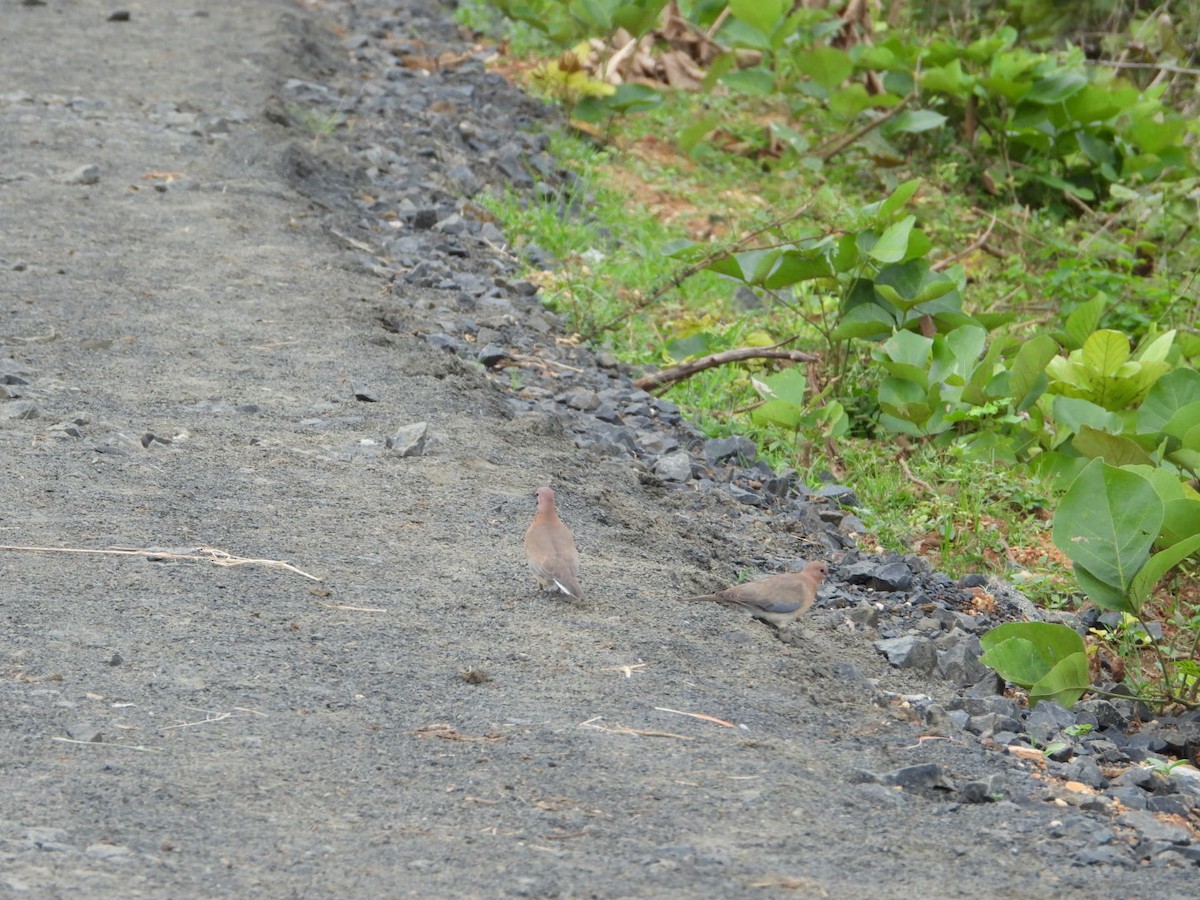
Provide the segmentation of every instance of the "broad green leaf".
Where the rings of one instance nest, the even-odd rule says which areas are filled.
[[[833,264],[838,273],[847,273],[851,271],[858,265],[861,258],[858,247],[857,234],[847,233],[840,238],[837,243],[837,251],[833,258]]]
[[[842,84],[853,72],[853,64],[845,51],[830,46],[819,46],[805,52],[796,52],[793,57],[796,67],[828,92]]]
[[[1092,334],[1083,345],[1082,361],[1091,371],[1107,376],[1116,376],[1120,371],[1122,366],[1128,361],[1130,354],[1128,338],[1120,332],[1111,330],[1100,330]]]
[[[905,254],[904,261],[916,260],[926,256],[933,248],[933,241],[923,231],[915,230],[911,232],[907,250]],[[953,279],[947,279],[951,281],[951,288],[939,288],[936,297],[949,291],[954,285]],[[938,282],[931,282],[931,284],[938,284]]]
[[[1003,97],[1009,104],[1016,105],[1032,86],[1032,82],[1025,78],[1011,78],[1001,75],[991,75],[981,79],[980,83],[988,94]]]
[[[1014,339],[1008,336],[998,335],[992,341],[983,360],[976,368],[964,389],[962,396],[964,401],[977,406],[983,405],[988,399],[984,389],[995,376],[997,366],[1004,353],[1013,345]]]
[[[1069,709],[1091,687],[1088,660],[1085,652],[1073,653],[1059,662],[1041,679],[1029,688],[1029,701],[1031,707],[1036,707],[1037,703],[1046,700],[1054,701]]]
[[[1044,375],[1047,363],[1057,355],[1057,343],[1047,335],[1040,334],[1023,344],[1014,359],[1010,370],[1009,391],[1017,409],[1022,409],[1036,399],[1035,389],[1039,386],[1044,390],[1045,379]]]
[[[1096,576],[1083,566],[1078,563],[1073,563],[1073,572],[1080,587],[1087,597],[1098,606],[1104,609],[1126,612],[1132,612],[1133,608],[1126,589],[1109,584]]]
[[[1147,394],[1137,413],[1138,431],[1145,432],[1159,431],[1180,409],[1200,401],[1200,372],[1190,368],[1180,367],[1165,375],[1156,381]]]
[[[720,78],[721,83],[735,92],[762,97],[770,96],[776,91],[776,80],[773,72],[768,68],[761,66],[756,66],[729,72]]]
[[[864,71],[885,71],[893,68],[906,66],[904,62],[891,47],[883,46],[870,46],[863,44],[856,44],[851,50],[851,55],[857,69]]]
[[[1135,442],[1127,437],[1111,434],[1084,424],[1072,441],[1072,446],[1085,457],[1102,459],[1111,466],[1138,465],[1153,465],[1153,459]]]
[[[1071,120],[1086,125],[1108,121],[1137,98],[1137,90],[1120,91],[1108,86],[1093,83],[1068,98],[1064,105],[1067,113]]]
[[[733,48],[746,48],[757,49],[770,54],[773,47],[771,34],[744,21],[734,18],[729,18],[719,31],[722,45]]]
[[[1086,76],[1076,72],[1060,72],[1038,80],[1026,95],[1024,99],[1029,102],[1045,105],[1061,103],[1069,97],[1083,90],[1087,84]]]
[[[820,278],[833,278],[835,273],[829,259],[821,249],[810,251],[786,250],[780,256],[776,266],[763,282],[763,286],[772,290],[791,286],[800,282]]]
[[[1031,172],[1027,180],[1040,182],[1058,190],[1066,192],[1086,201],[1095,200],[1095,194],[1093,190],[1074,181],[1044,172]],[[1049,152],[1049,146],[1042,146],[1044,142],[1040,130],[1032,133],[1035,140],[1031,142],[1042,152]],[[1047,128],[1053,127],[1048,125],[1043,126]]]
[[[1200,533],[1200,500],[1188,496],[1165,500],[1164,524],[1160,532],[1158,546],[1165,549]]]
[[[807,380],[803,372],[797,368],[789,368],[760,379],[754,379],[755,390],[765,399],[780,400],[799,407],[806,406]]]
[[[898,222],[888,227],[869,250],[868,254],[872,259],[884,263],[895,263],[900,261],[905,255],[908,246],[909,236],[915,224],[915,216],[909,215]]]
[[[1117,160],[1116,154],[1112,145],[1089,131],[1080,129],[1075,132],[1075,136],[1081,150],[1088,159],[1096,165],[1112,167],[1116,164]],[[1117,199],[1133,200],[1138,198],[1137,194],[1119,185],[1113,185],[1110,194]],[[1121,191],[1131,196],[1121,197]]]
[[[1137,614],[1156,585],[1170,570],[1184,560],[1200,551],[1200,533],[1176,544],[1152,556],[1134,578],[1129,592],[1134,606],[1133,612]]]
[[[1080,304],[1074,309],[1068,317],[1065,324],[1066,344],[1068,350],[1073,350],[1081,348],[1089,335],[1096,329],[1107,303],[1107,297],[1102,294],[1098,294],[1090,300]]]
[[[773,425],[791,430],[796,430],[802,422],[804,411],[800,406],[781,400],[769,400],[751,411],[751,421],[760,426],[767,425]]]
[[[922,371],[928,363],[933,343],[932,339],[907,331],[899,331],[883,344],[882,349],[891,360],[913,366]]]
[[[931,110],[914,110],[902,112],[889,122],[886,128],[887,133],[919,133],[942,127],[947,120],[946,116]]]
[[[1075,478],[1055,512],[1052,536],[1055,546],[1069,558],[1105,584],[1127,593],[1134,576],[1146,561],[1163,522],[1164,506],[1157,492],[1148,480],[1134,472],[1106,465],[1101,459],[1095,459]]]
[[[878,392],[880,403],[891,407],[897,410],[911,407],[924,406],[927,394],[922,384],[910,380],[889,376],[882,379]],[[923,416],[920,421],[924,420]]]
[[[890,434],[903,434],[918,438],[926,436],[924,430],[907,417],[892,415],[885,412],[879,412],[878,423],[882,430]]]
[[[1200,494],[1182,480],[1179,476],[1164,469],[1151,465],[1145,466],[1125,466],[1128,470],[1136,472],[1149,480],[1153,485],[1165,504],[1177,499],[1192,499],[1200,501]],[[1200,534],[1200,528],[1195,532]]]
[[[662,246],[660,253],[665,257],[691,260],[703,258],[707,253],[709,249],[708,245],[695,242],[688,239],[677,239],[669,241]]]
[[[1083,426],[1088,425],[1100,430],[1116,433],[1122,431],[1122,423],[1117,415],[1090,401],[1082,399],[1056,396],[1052,405],[1052,413],[1054,420],[1077,433]]]
[[[637,0],[637,2],[629,2],[620,4],[612,14],[612,23],[626,29],[635,37],[640,37],[655,27],[662,9],[666,4],[666,0]]]
[[[756,275],[761,268],[768,268],[773,265],[780,251],[773,249],[745,251],[715,260],[707,267],[712,271],[751,284],[756,284]]]
[[[1140,348],[1134,356],[1136,360],[1144,362],[1165,361],[1170,351],[1176,334],[1176,330],[1168,330]]]
[[[670,358],[676,360],[681,360],[714,352],[722,347],[721,337],[711,332],[700,331],[687,336],[678,337],[668,341],[664,349]]]
[[[1025,687],[1029,687],[1045,675],[1051,667],[1046,658],[1033,641],[1018,637],[1012,637],[985,652],[980,658],[981,662],[991,667],[1007,682]]]
[[[888,221],[898,211],[908,204],[908,203],[921,187],[921,180],[913,179],[899,185],[892,193],[878,208],[878,221]]]
[[[960,59],[955,59],[946,65],[929,68],[921,74],[921,84],[924,90],[960,98],[964,98],[970,93],[972,80],[964,75]]]
[[[981,647],[985,650],[989,650],[1012,638],[1022,638],[1030,641],[1037,646],[1046,663],[1045,668],[1035,677],[1040,678],[1056,663],[1076,652],[1084,652],[1085,646],[1083,640],[1078,633],[1068,626],[1054,623],[1033,622],[1006,623],[991,629],[981,637]],[[1023,684],[1019,680],[1012,683]]]
[[[754,285],[763,285],[772,271],[776,268],[783,251],[780,248],[760,251],[748,251],[755,256],[742,259],[743,254],[739,254],[739,261],[745,270],[749,271],[750,276],[747,280]],[[745,268],[752,264],[753,268],[748,270]]]
[[[732,0],[728,5],[731,15],[767,34],[771,34],[783,21],[791,5],[790,0]]]
[[[828,99],[829,108],[833,115],[844,121],[853,118],[863,111],[876,105],[874,97],[867,92],[865,85],[856,82],[838,90],[831,94]]]
[[[999,52],[1012,46],[1017,40],[1018,32],[1010,26],[1005,26],[983,38],[976,39],[966,49],[966,58],[978,64],[985,64]]]
[[[1181,120],[1172,118],[1166,121],[1158,121],[1148,118],[1142,120],[1129,129],[1128,134],[1137,144],[1144,154],[1158,154],[1179,142],[1186,129],[1186,124]]]
[[[882,307],[872,304],[867,306],[859,306],[846,313],[831,335],[834,341],[848,340],[853,338],[867,340],[882,340],[892,333],[898,322]]]
[[[1057,450],[1049,450],[1036,455],[1030,462],[1030,468],[1036,475],[1047,480],[1055,491],[1064,491],[1089,462],[1086,458],[1074,455],[1074,451],[1068,452]]]
[[[1186,405],[1176,411],[1167,422],[1163,424],[1159,430],[1163,434],[1169,435],[1178,439],[1182,442],[1191,430],[1200,424],[1200,400]]]
[[[968,325],[954,329],[943,335],[937,335],[933,340],[933,362],[929,370],[929,378],[931,382],[950,382],[956,387],[964,386],[978,364],[986,342],[986,332],[983,328]]]
[[[955,281],[940,273],[932,271],[924,259],[914,259],[907,262],[885,266],[876,276],[875,289],[880,295],[901,309],[909,309],[920,304],[930,302],[948,294],[955,289]]]
[[[663,101],[662,93],[646,85],[628,83],[617,86],[615,93],[603,101],[605,107],[618,112],[629,113],[648,111],[662,105]]]

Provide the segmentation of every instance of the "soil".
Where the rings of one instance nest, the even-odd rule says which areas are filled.
[[[1075,864],[1091,837],[1059,828],[1065,811],[1124,841],[1109,812],[1067,809],[1030,765],[960,737],[930,738],[899,697],[949,691],[945,684],[892,668],[865,637],[815,614],[788,640],[722,606],[675,602],[730,577],[730,561],[767,555],[803,560],[820,552],[815,540],[655,483],[621,460],[579,448],[551,414],[514,412],[503,383],[421,338],[405,319],[438,289],[394,283],[356,258],[350,197],[363,188],[344,130],[303,129],[279,116],[286,80],[337,79],[349,64],[346,4],[166,0],[128,5],[125,20],[96,0],[8,3],[0,24],[0,417],[0,597],[0,890],[5,896],[216,897],[1192,896],[1196,875],[1188,869]],[[537,592],[521,552],[537,486],[550,483],[580,544],[585,602]],[[933,762],[958,786],[998,775],[996,802],[965,803],[953,790],[889,787],[870,775]],[[429,423],[424,454],[402,458],[384,443],[402,425]],[[874,692],[845,672],[877,680]],[[554,347],[554,331],[530,338]]]

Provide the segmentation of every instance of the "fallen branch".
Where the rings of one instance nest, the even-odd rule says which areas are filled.
[[[936,496],[937,492],[932,485],[917,476],[911,471],[903,454],[898,454],[897,459],[901,468],[910,481],[931,496]]]
[[[776,349],[779,345],[773,347],[759,348],[741,348],[709,355],[642,377],[634,382],[635,386],[648,392],[661,387],[668,387],[704,370],[731,363],[755,358],[782,359],[794,362],[814,362],[820,359],[818,354],[789,350]]]
[[[659,711],[687,716],[703,721],[711,722],[726,727],[734,727],[733,723],[705,714],[694,713],[676,710],[668,708],[656,707],[655,710]]]
[[[362,607],[340,604],[333,604],[327,603],[317,600],[316,603],[324,608],[348,611],[382,613],[388,612],[385,608]]]
[[[133,750],[141,752],[149,752],[153,753],[162,752],[160,748],[149,747],[140,745],[133,745],[104,741],[86,741],[62,737],[52,736],[51,740],[65,743],[96,747],[116,748]]]
[[[897,105],[850,134],[838,138],[816,151],[815,155],[824,162],[828,162],[831,158],[856,142],[871,131],[881,126],[896,116],[908,106],[915,98],[915,94],[909,94]]]
[[[220,549],[200,547],[184,551],[171,551],[162,549],[146,548],[142,549],[124,548],[93,549],[32,546],[0,545],[0,550],[57,553],[70,553],[127,556],[137,556],[155,560],[185,560],[204,561],[223,566],[232,566],[255,564],[288,570],[314,581],[322,581],[318,577],[311,575],[284,561],[261,559],[253,559],[234,556]]]
[[[951,256],[933,263],[929,268],[933,271],[940,271],[972,253],[983,246],[992,233],[998,218],[993,214],[990,223],[982,235],[961,251]]]
[[[623,735],[654,737],[665,737],[691,741],[692,737],[669,732],[652,730],[635,729],[622,726],[611,727],[601,724],[594,724],[604,718],[599,716],[581,723],[579,727],[589,727],[609,733]]]

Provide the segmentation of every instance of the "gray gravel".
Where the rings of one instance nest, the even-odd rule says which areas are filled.
[[[993,611],[920,560],[859,553],[853,486],[806,484],[764,466],[746,441],[705,441],[672,405],[637,390],[608,352],[570,345],[470,197],[507,183],[563,201],[562,215],[587,215],[579,186],[545,153],[551,113],[492,77],[436,3],[218,1],[198,6],[167,0],[119,11],[87,0],[10,5],[0,23],[0,349],[0,598],[0,890],[18,897],[406,896],[649,897],[746,896],[1193,896],[1197,780],[1155,771],[1154,759],[1195,750],[1195,716],[1128,727],[1144,711],[1121,697],[1028,713],[978,664],[978,635],[1019,608],[1019,595]],[[727,609],[674,602],[749,574],[794,569],[821,555],[835,568],[812,614],[780,635]],[[521,538],[545,482],[580,544],[586,603],[540,596],[522,558]]]

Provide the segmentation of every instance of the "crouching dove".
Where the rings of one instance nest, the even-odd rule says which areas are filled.
[[[718,602],[748,610],[752,616],[779,628],[796,620],[814,604],[819,586],[829,574],[828,563],[819,560],[808,563],[802,571],[774,575],[755,581],[734,586],[718,592],[683,599],[689,602],[705,601]]]
[[[526,533],[524,542],[527,559],[539,586],[542,590],[559,590],[573,598],[582,600],[583,596],[578,580],[579,559],[572,531],[560,520],[556,509],[554,491],[549,487],[540,487],[537,491],[537,510],[532,523]]]

